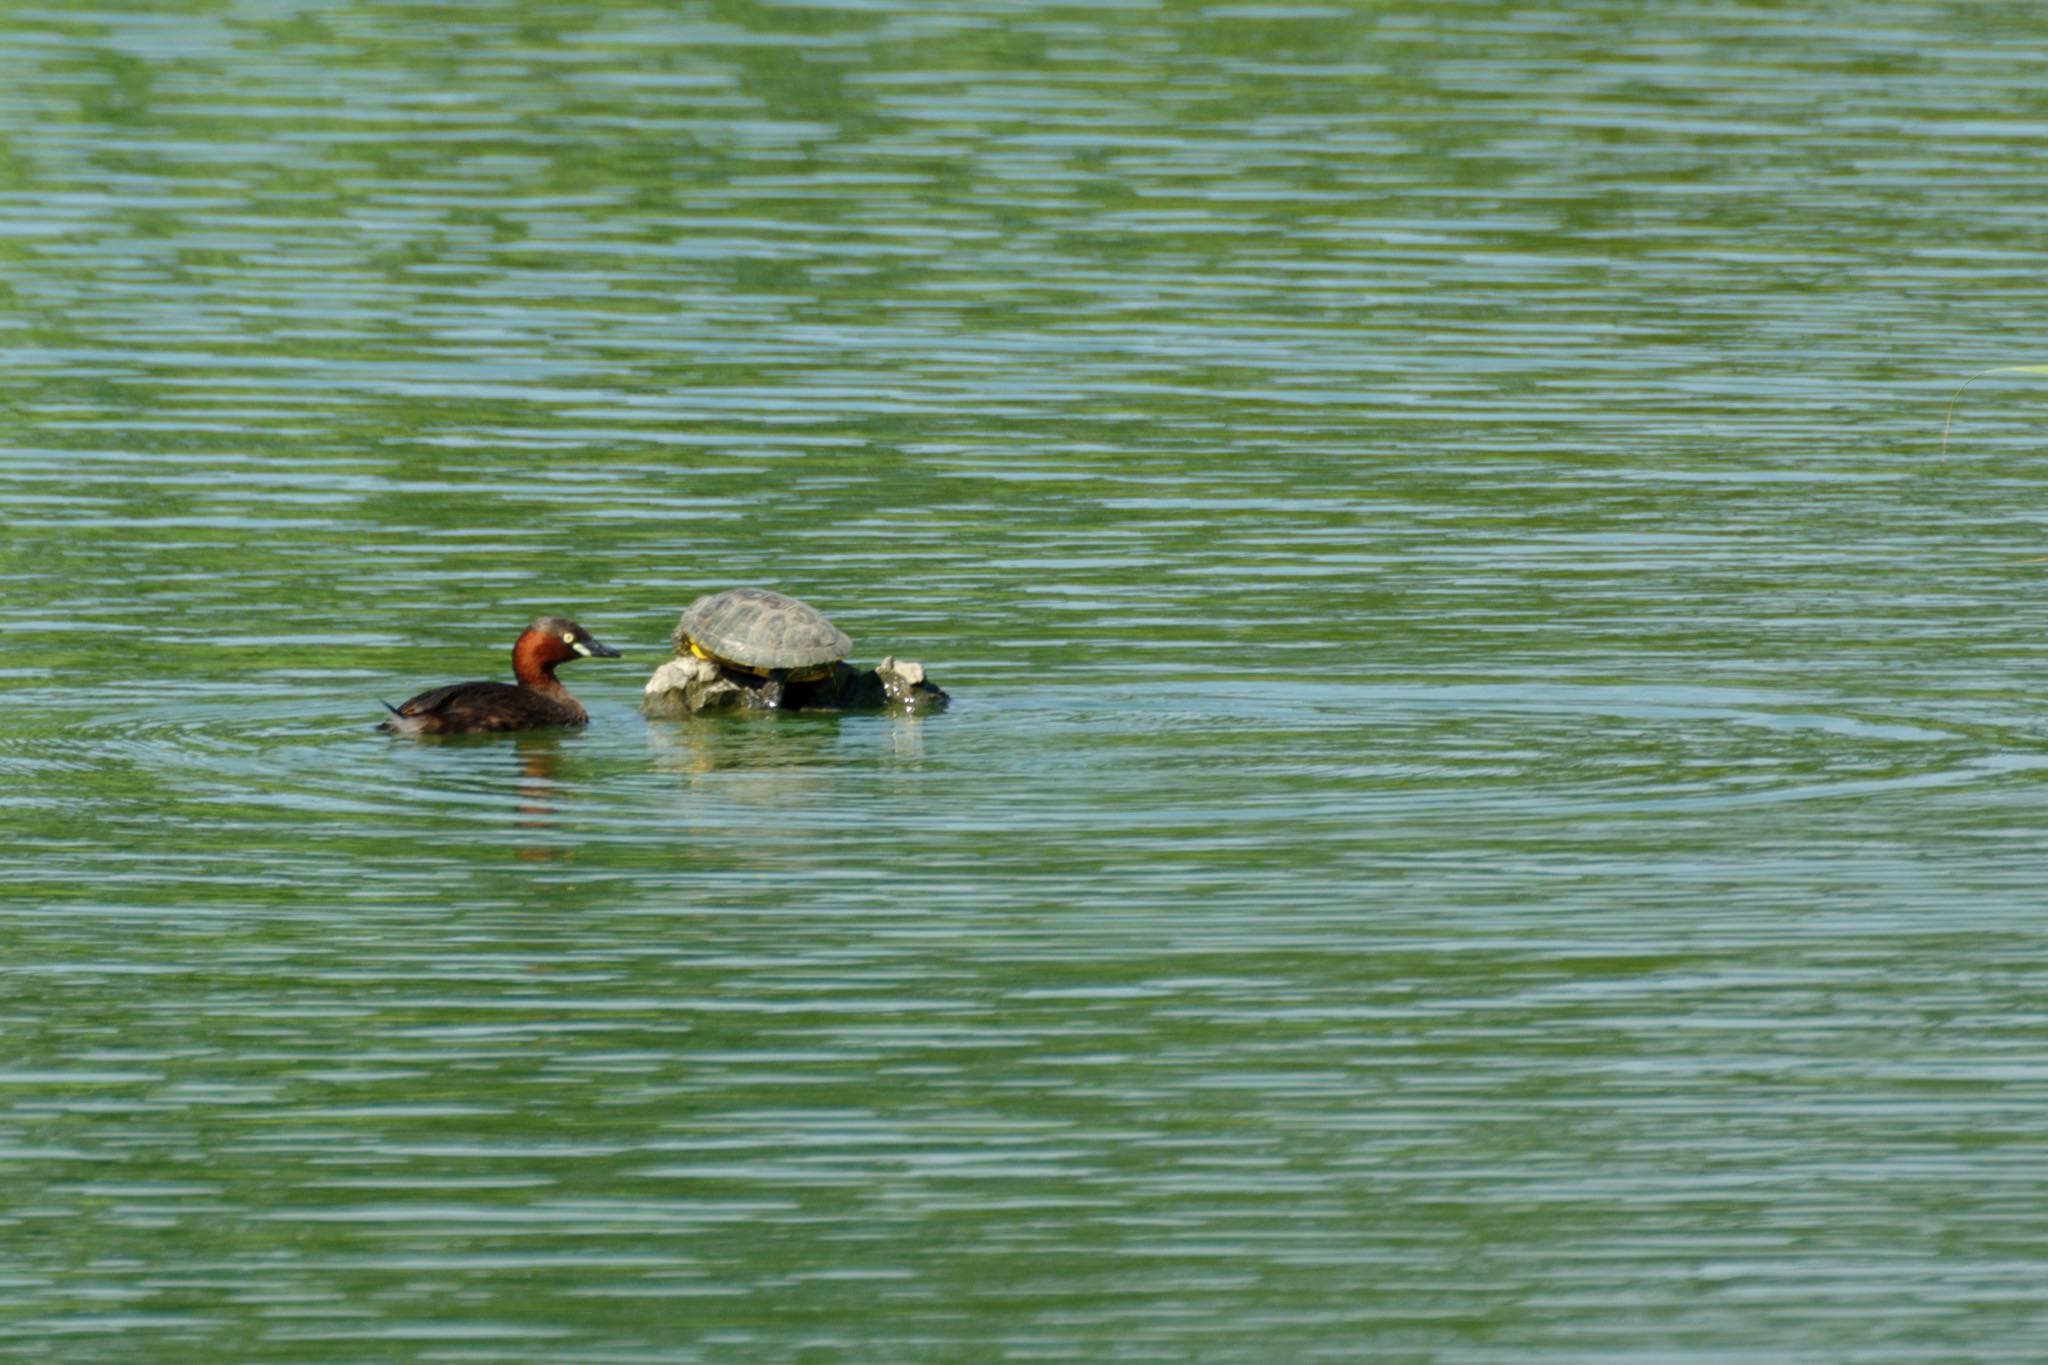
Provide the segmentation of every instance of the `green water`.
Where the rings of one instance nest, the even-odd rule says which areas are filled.
[[[1995,5],[1053,5],[711,2],[704,5],[272,3],[0,8],[0,1356],[55,1361],[2035,1361],[2048,1317],[2048,854],[2040,381],[1981,381],[1940,456],[1942,402],[1973,368],[2044,361],[2040,185],[2048,11]],[[946,715],[648,724],[634,706],[685,602],[737,582],[801,594],[878,656],[921,658],[956,700]],[[543,611],[569,614],[629,655],[564,671],[594,719],[587,731],[435,746],[376,734],[379,704],[460,677],[501,676],[517,628]]]

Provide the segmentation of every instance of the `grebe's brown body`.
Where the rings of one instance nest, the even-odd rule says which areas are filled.
[[[491,681],[459,682],[424,692],[393,708],[380,728],[394,733],[414,735],[502,731],[586,724],[587,712],[554,676],[557,665],[586,657],[618,658],[620,652],[595,640],[585,628],[563,618],[550,616],[536,619],[521,635],[513,647],[514,684]]]

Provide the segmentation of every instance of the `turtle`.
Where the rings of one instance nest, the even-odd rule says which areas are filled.
[[[672,635],[677,654],[690,653],[726,669],[766,679],[759,689],[760,703],[770,709],[782,705],[784,684],[825,677],[851,650],[853,641],[817,610],[792,597],[766,589],[744,586],[698,597],[683,613]]]

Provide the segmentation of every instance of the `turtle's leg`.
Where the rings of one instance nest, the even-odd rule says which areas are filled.
[[[764,706],[770,709],[779,709],[783,702],[785,684],[789,670],[781,669],[770,672],[759,690]]]

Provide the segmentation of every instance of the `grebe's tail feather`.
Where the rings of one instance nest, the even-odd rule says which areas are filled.
[[[407,715],[397,707],[380,699],[380,703],[391,714],[379,723],[376,729],[395,734],[407,734],[416,733],[420,727],[418,719]]]

